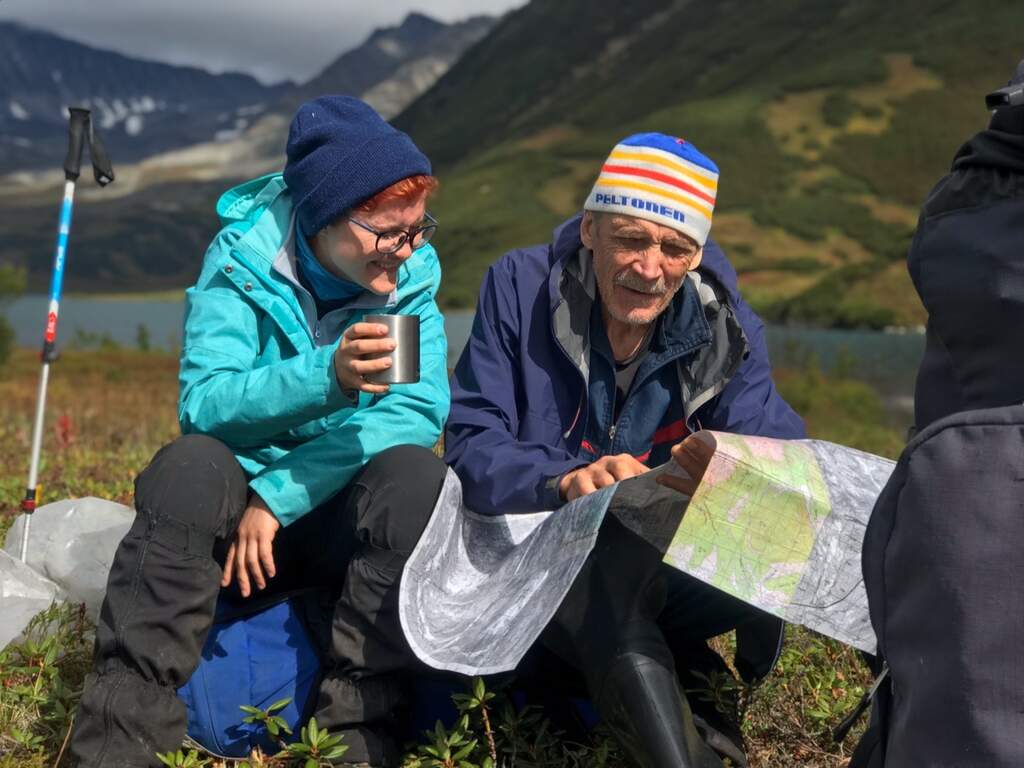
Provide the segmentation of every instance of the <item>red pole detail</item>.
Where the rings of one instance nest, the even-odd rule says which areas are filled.
[[[44,339],[47,343],[52,343],[55,339],[57,324],[57,314],[51,311],[48,314],[47,324]]]

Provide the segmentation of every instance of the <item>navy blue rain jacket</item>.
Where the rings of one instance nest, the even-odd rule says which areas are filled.
[[[687,278],[661,319],[657,335],[616,421],[610,407],[595,407],[594,397],[607,398],[614,376],[602,387],[592,369],[590,328],[597,288],[579,235],[580,215],[555,230],[553,243],[509,252],[489,269],[482,284],[471,336],[453,373],[451,409],[446,429],[446,460],[461,478],[466,505],[479,513],[496,514],[554,509],[563,504],[556,485],[563,474],[607,454],[631,453],[652,467],[666,460],[672,443],[699,428],[780,438],[804,438],[804,423],[778,393],[771,380],[763,323],[739,295],[735,273],[719,246],[708,240],[700,267]]]

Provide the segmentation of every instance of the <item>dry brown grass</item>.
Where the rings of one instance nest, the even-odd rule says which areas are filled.
[[[43,503],[63,498],[93,495],[130,503],[134,477],[161,445],[176,437],[177,359],[169,355],[123,351],[68,351],[51,367],[40,475]],[[0,516],[16,513],[25,489],[40,367],[37,354],[18,349],[0,381]]]
[[[881,135],[889,129],[894,113],[894,104],[918,92],[939,89],[943,82],[930,72],[916,66],[910,55],[901,53],[885,55],[889,75],[884,81],[857,87],[848,91],[850,100],[867,112],[856,113],[842,129],[828,125],[823,116],[823,105],[829,93],[828,89],[818,89],[788,94],[770,104],[766,110],[767,126],[785,152],[813,161],[819,161],[823,151],[841,134],[862,134]]]
[[[69,351],[53,367],[45,437],[42,479],[45,489],[43,502],[90,494],[131,504],[133,478],[160,446],[177,435],[175,412],[177,359],[166,354],[107,350],[103,351]],[[753,768],[842,768],[856,739],[856,732],[842,745],[831,744],[829,733],[860,695],[870,678],[854,651],[808,632],[792,627],[781,662],[764,684],[749,695],[743,723]],[[0,534],[8,527],[23,492],[38,373],[38,358],[33,352],[18,350],[0,382],[0,493],[3,497]],[[863,385],[824,380],[818,372],[778,372],[781,390],[806,413],[810,425],[822,422],[845,434],[852,434],[841,419],[844,413],[863,414],[862,399],[869,396]],[[19,766],[35,768],[52,765],[66,729],[40,725],[37,732],[49,734],[40,750],[0,756],[0,768]],[[72,632],[60,641],[77,649],[71,658],[75,668],[60,669],[65,678],[78,685],[89,650],[82,637]],[[892,438],[866,434],[857,446],[886,453]],[[16,679],[19,672],[0,663],[0,681]],[[726,636],[716,642],[728,657],[731,640]]]

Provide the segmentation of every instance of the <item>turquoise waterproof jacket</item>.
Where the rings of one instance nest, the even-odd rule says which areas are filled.
[[[430,448],[436,443],[449,410],[450,398],[447,370],[447,346],[442,317],[435,300],[441,274],[436,252],[429,244],[417,250],[400,268],[395,304],[351,309],[345,328],[372,313],[416,314],[421,317],[421,379],[415,384],[394,385],[381,397],[359,392],[358,401],[350,400],[338,385],[332,359],[339,342],[318,347],[291,283],[271,266],[288,239],[293,218],[290,194],[280,174],[272,174],[230,189],[216,205],[223,227],[205,254],[202,271],[195,286],[187,290],[180,374],[179,421],[183,434],[200,433],[222,440],[233,452],[249,478],[249,486],[263,498],[283,526],[292,523],[344,488],[357,471],[379,452],[398,444],[414,444]]]

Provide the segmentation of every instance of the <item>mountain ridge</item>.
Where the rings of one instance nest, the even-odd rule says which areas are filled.
[[[628,6],[608,0],[535,0],[509,16],[395,119],[436,163],[443,183],[433,209],[445,225],[434,240],[446,260],[446,300],[461,307],[474,304],[479,276],[504,250],[548,239],[552,227],[579,209],[610,147],[629,133],[655,130],[686,138],[715,160],[722,169],[713,235],[726,249],[747,299],[770,321],[846,327],[919,326],[925,314],[910,283],[904,260],[919,206],[933,184],[946,173],[957,147],[987,123],[983,94],[1003,83],[1022,54],[1018,31],[1024,26],[1024,6],[1015,0],[985,0],[970,6],[950,0],[848,0],[840,4],[805,0],[641,0]],[[473,105],[472,122],[459,115],[459,104]]]
[[[125,291],[181,287],[193,281],[204,248],[219,226],[213,208],[219,192],[238,181],[283,168],[288,121],[298,102],[316,92],[301,93],[297,84],[276,90],[255,83],[265,97],[262,109],[241,115],[229,112],[231,120],[222,132],[192,115],[186,139],[170,136],[132,152],[125,146],[125,122],[134,116],[133,106],[147,109],[148,103],[117,103],[114,97],[92,105],[97,127],[111,152],[118,178],[114,185],[101,189],[88,184],[79,185],[67,273],[67,286],[79,291]],[[0,262],[27,267],[30,290],[46,290],[52,258],[53,216],[64,180],[60,166],[66,150],[67,121],[58,104],[51,102],[37,108],[45,112],[46,120],[24,126],[26,136],[5,130],[5,123],[28,123],[12,114],[10,104],[13,78],[0,79],[0,175],[0,228]],[[483,36],[496,21],[488,16],[475,16],[450,25],[413,12],[399,24],[374,30],[358,47],[340,55],[324,69],[337,68],[346,55],[402,35],[410,44],[406,53],[387,57],[388,71],[363,80],[371,88],[360,95],[386,114],[398,112],[414,95],[429,87],[468,45]],[[32,137],[38,156],[28,165],[5,161],[24,159],[26,148],[15,141]],[[324,93],[344,90],[344,83],[320,79]],[[220,77],[198,69],[161,65],[175,71],[194,70],[215,81]],[[33,104],[14,101],[22,118]],[[70,40],[71,49],[78,52],[89,47]],[[121,66],[131,58],[111,54]],[[63,38],[43,32],[42,37],[63,42]],[[247,119],[243,127],[233,122],[240,117]],[[69,98],[66,103],[82,104],[79,98]],[[9,45],[0,55],[13,55]]]
[[[240,73],[212,74],[197,67],[184,67],[125,56],[10,22],[0,23],[0,169],[36,168],[62,156],[66,139],[66,106],[72,104],[92,109],[97,129],[103,132],[109,146],[116,146],[115,160],[132,161],[158,151],[215,137],[220,132],[237,132],[246,127],[285,86],[265,86],[252,77]]]
[[[66,106],[88,107],[117,164],[130,163],[205,142],[230,141],[244,134],[265,116],[277,114],[289,117],[302,100],[324,93],[351,93],[366,97],[386,116],[397,112],[441,75],[463,50],[485,34],[495,22],[490,16],[474,16],[450,25],[414,11],[396,25],[377,28],[360,44],[335,58],[304,84],[286,80],[269,86],[242,72],[211,73],[199,67],[169,64],[126,55],[69,39],[16,22],[0,21],[0,174],[52,167],[62,158],[66,139]]]
[[[467,48],[484,36],[494,24],[493,17],[478,15],[448,25],[422,13],[410,12],[399,25],[375,29],[360,45],[343,53],[324,67],[319,74],[294,89],[282,103],[282,110],[290,113],[301,101],[326,93],[350,93],[362,96],[406,66],[413,66],[425,60],[440,60],[444,64],[442,72]],[[371,103],[386,118],[390,117],[421,91],[416,88],[410,90],[397,109],[394,99]],[[432,78],[427,86],[432,85],[436,78]]]
[[[842,327],[920,326],[925,316],[907,276],[904,258],[922,199],[946,171],[958,146],[987,123],[982,94],[1002,84],[1022,53],[1016,32],[1024,25],[1024,6],[1015,0],[982,0],[968,8],[953,0],[851,0],[837,5],[811,0],[639,0],[627,8],[610,0],[535,0],[509,13],[477,40],[394,120],[430,155],[442,184],[430,207],[442,223],[435,240],[446,270],[440,296],[447,306],[473,306],[483,270],[508,249],[548,240],[552,227],[578,211],[610,147],[628,133],[656,130],[687,138],[718,163],[722,176],[712,235],[726,250],[747,300],[770,321]],[[174,173],[159,163],[145,170],[163,186],[140,185],[122,204],[88,203],[94,229],[73,247],[89,248],[88,272],[69,277],[108,290],[165,287],[190,283],[199,257],[178,252],[197,249],[216,229],[212,211],[219,169],[194,159],[198,153],[178,153]],[[32,280],[44,282],[51,247],[44,223],[54,216],[49,209],[30,226],[28,213],[18,215],[13,237],[0,244],[0,258],[26,264],[26,247],[33,242]],[[124,238],[126,221],[180,235],[175,254],[158,238],[135,250]],[[122,269],[102,270],[101,250],[115,251]],[[146,271],[160,257],[178,271]],[[247,171],[244,141],[231,153]],[[422,74],[429,64],[420,58],[410,74]],[[280,126],[264,131],[269,147]],[[178,212],[152,219],[170,204]],[[216,143],[203,150],[216,158]]]

